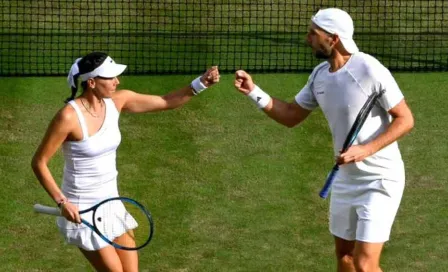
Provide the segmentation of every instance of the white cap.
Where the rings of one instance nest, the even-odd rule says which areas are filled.
[[[344,47],[348,52],[352,54],[359,51],[357,46],[353,39],[354,27],[353,21],[349,14],[341,9],[333,8],[326,8],[318,11],[311,19],[312,22],[327,32],[331,34],[337,34],[339,37]]]
[[[108,78],[113,78],[118,76],[122,73],[123,73],[127,66],[125,65],[115,63],[115,62],[112,58],[108,56],[104,62],[98,67],[94,70],[88,73],[83,74],[79,74],[82,81],[85,81],[90,78],[94,78],[98,76]]]

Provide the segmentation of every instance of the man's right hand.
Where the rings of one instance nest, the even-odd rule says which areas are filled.
[[[237,90],[246,95],[248,95],[255,87],[255,85],[253,81],[251,76],[246,72],[243,70],[237,70],[235,74],[235,78],[234,85],[237,89]]]

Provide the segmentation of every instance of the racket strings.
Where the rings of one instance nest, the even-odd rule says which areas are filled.
[[[142,246],[144,246],[150,237],[151,227],[152,227],[147,215],[140,207],[130,202],[124,201],[118,199],[116,200],[108,201],[99,206],[95,212],[94,221],[95,219],[95,225],[99,232],[108,240],[121,247],[132,248],[136,248]]]

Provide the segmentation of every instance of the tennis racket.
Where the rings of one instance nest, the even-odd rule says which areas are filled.
[[[140,203],[132,199],[124,197],[115,197],[106,199],[95,205],[85,210],[79,211],[79,215],[84,214],[91,213],[91,221],[85,219],[81,219],[82,223],[93,230],[97,234],[106,242],[118,249],[127,250],[138,250],[148,245],[152,238],[154,230],[152,217],[149,211]],[[34,210],[39,213],[57,216],[61,216],[60,209],[39,204],[34,204]]]
[[[370,95],[365,103],[362,107],[357,116],[346,138],[342,148],[341,153],[345,152],[350,148],[357,137],[358,134],[366,120],[369,114],[376,102],[382,95],[384,91],[375,92]],[[325,183],[319,194],[320,198],[327,198],[332,184],[339,169],[339,165],[336,163],[333,167],[330,173],[327,178]]]

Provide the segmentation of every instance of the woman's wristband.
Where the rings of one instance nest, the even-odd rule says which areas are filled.
[[[201,79],[202,76],[200,76],[198,77],[192,81],[190,86],[191,86],[194,95],[198,95],[198,94],[208,88],[207,87],[207,86],[202,83],[200,79]]]
[[[64,197],[65,198],[60,199],[62,200],[57,201],[57,205],[60,209],[62,206],[62,205],[66,204],[68,201],[68,199]]]

